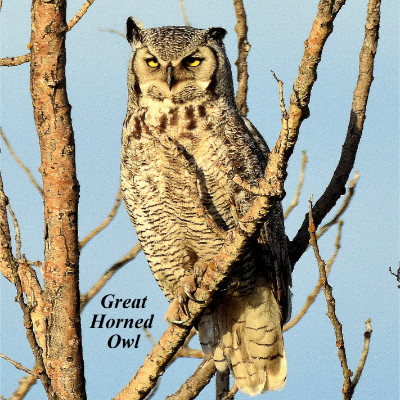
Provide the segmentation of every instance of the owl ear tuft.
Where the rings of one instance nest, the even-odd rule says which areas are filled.
[[[208,30],[208,35],[212,38],[216,40],[222,41],[227,33],[227,32],[224,28],[218,27],[213,27]]]
[[[126,37],[129,43],[142,41],[141,40],[141,31],[143,27],[142,27],[140,23],[133,18],[129,17],[126,24],[127,30]]]

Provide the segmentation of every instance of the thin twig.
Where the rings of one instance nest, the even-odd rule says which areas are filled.
[[[283,327],[283,333],[294,327],[302,318],[306,313],[311,306],[315,301],[322,287],[322,282],[320,278],[314,289],[311,294],[307,297],[307,301],[297,315],[289,322]],[[340,244],[342,229],[343,221],[339,220],[338,223],[338,231],[335,242],[335,250],[332,256],[328,261],[326,265],[326,273],[328,277],[332,266],[335,260],[340,249]]]
[[[11,218],[12,219],[15,232],[16,250],[16,256],[17,260],[21,260],[21,237],[19,225],[18,221],[10,203],[7,203],[7,208],[10,214]]]
[[[87,304],[104,286],[111,278],[115,273],[127,263],[133,259],[134,259],[141,249],[140,243],[136,243],[130,251],[118,261],[111,266],[95,284],[91,287],[87,293],[81,296],[81,312]]]
[[[121,203],[121,191],[119,188],[119,190],[116,197],[114,205],[112,209],[109,214],[103,222],[102,222],[91,232],[83,239],[79,242],[79,246],[81,250],[92,238],[98,234],[108,226],[114,218],[117,213],[119,207]]]
[[[247,64],[247,57],[250,50],[251,46],[247,38],[248,27],[247,26],[247,19],[244,5],[242,0],[233,0],[236,15],[237,23],[235,27],[235,30],[237,34],[238,44],[238,58],[235,64],[237,68],[237,75],[238,87],[236,97],[236,103],[238,108],[242,115],[246,116],[248,112],[247,102],[248,84],[248,77],[249,79]]]
[[[28,177],[31,182],[39,192],[43,195],[43,190],[39,183],[37,181],[33,176],[30,170],[21,160],[15,152],[13,148],[9,142],[3,130],[0,127],[0,133],[1,137],[9,151],[11,155],[19,166],[24,170]]]
[[[22,364],[11,359],[5,355],[4,354],[0,354],[0,357],[6,360],[14,366],[14,367],[34,376],[35,378],[39,378],[39,375],[33,371],[23,366]]]
[[[185,24],[185,25],[190,26],[192,26],[191,25],[188,18],[187,14],[185,10],[184,0],[179,0],[180,4],[180,8]]]
[[[325,262],[323,260],[320,255],[316,235],[315,233],[316,229],[314,223],[312,211],[312,203],[310,199],[309,214],[309,221],[310,243],[314,251],[314,253],[318,263],[319,270],[322,286],[325,296],[328,310],[327,315],[331,321],[335,333],[336,341],[336,346],[338,349],[338,357],[341,363],[343,374],[343,386],[342,391],[344,395],[345,400],[352,398],[347,396],[351,383],[351,377],[352,373],[348,366],[342,329],[342,325],[336,315],[335,300],[332,293],[332,289],[327,280],[327,275]]]
[[[304,149],[302,152],[302,160],[301,164],[300,175],[295,195],[294,196],[291,203],[286,210],[284,214],[284,218],[287,219],[290,214],[295,207],[299,204],[299,200],[304,182],[306,166],[308,162],[308,158]]]
[[[356,171],[353,178],[349,183],[347,193],[345,198],[342,204],[332,219],[327,223],[320,228],[316,234],[318,240],[332,225],[336,224],[340,217],[341,217],[348,207],[355,192],[356,187],[360,175],[358,171]]]
[[[1,170],[0,171],[0,247],[0,269],[4,277],[14,284],[14,279],[13,266],[17,264],[13,254],[11,240],[10,230],[8,222],[7,207],[9,201],[4,191]]]
[[[147,328],[143,327],[143,329],[145,333],[146,337],[150,342],[153,347],[156,345],[156,342],[152,336],[150,332]]]
[[[372,333],[371,319],[369,318],[365,321],[366,327],[366,329],[364,335],[364,343],[362,352],[357,370],[352,380],[350,388],[350,391],[353,392],[355,388],[358,383],[365,365],[366,359],[368,355],[370,345],[370,341]]]
[[[119,31],[114,29],[99,29],[99,31],[103,32],[112,33],[110,34],[115,34],[126,39],[126,35]]]

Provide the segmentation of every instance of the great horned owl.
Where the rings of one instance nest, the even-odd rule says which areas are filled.
[[[263,138],[250,122],[240,114],[235,104],[231,69],[222,41],[227,31],[221,28],[198,29],[190,27],[167,27],[142,29],[130,17],[127,22],[127,38],[133,49],[128,72],[128,107],[122,135],[121,186],[126,206],[154,276],[171,305],[167,314],[170,318],[183,301],[181,296],[185,291],[189,297],[201,278],[202,267],[214,258],[225,241],[219,233],[237,227],[238,217],[248,210],[256,196],[231,179],[237,174],[244,182],[254,185],[263,177],[267,162],[268,148]],[[277,203],[258,236],[234,268],[226,285],[202,316],[197,326],[200,342],[204,351],[213,354],[217,369],[223,371],[229,367],[239,389],[251,395],[282,388],[286,378],[286,358],[282,335],[282,324],[289,318],[291,274],[281,204]],[[204,210],[212,220],[212,224],[198,210]]]

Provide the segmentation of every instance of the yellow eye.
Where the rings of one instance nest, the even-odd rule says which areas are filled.
[[[190,57],[186,57],[183,61],[185,65],[185,66],[192,67],[196,67],[200,65],[202,61],[202,59],[201,58],[189,56]]]
[[[146,62],[151,68],[154,68],[159,66],[159,63],[156,58],[149,58],[151,59],[147,59]]]

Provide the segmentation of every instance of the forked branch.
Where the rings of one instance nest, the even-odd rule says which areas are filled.
[[[311,245],[318,263],[320,278],[322,286],[325,296],[328,310],[327,315],[330,319],[335,332],[336,346],[338,349],[338,357],[342,366],[343,376],[343,384],[342,391],[344,400],[349,400],[351,399],[364,367],[369,348],[370,338],[372,331],[369,318],[366,322],[366,332],[364,336],[364,346],[358,368],[353,380],[351,379],[352,373],[348,366],[344,341],[342,329],[342,325],[336,315],[336,311],[335,300],[333,296],[332,289],[328,282],[327,277],[326,265],[321,257],[318,246],[316,234],[316,228],[313,217],[311,200],[310,203],[309,220],[310,245]]]
[[[353,95],[353,100],[350,113],[350,118],[346,137],[342,148],[342,152],[337,166],[330,182],[322,195],[313,207],[314,225],[318,226],[324,218],[334,206],[339,198],[345,191],[345,186],[354,164],[359,143],[361,138],[366,112],[367,102],[371,85],[373,80],[374,60],[376,53],[379,35],[380,11],[381,0],[369,0],[365,29],[365,35],[359,58],[359,75]],[[309,218],[308,213],[304,219],[303,223],[291,243],[289,248],[292,267],[295,265],[308,246],[309,240],[308,224]],[[291,97],[299,96],[300,99],[304,97],[303,93],[295,89]],[[344,1],[337,1],[333,11],[336,12],[343,5]],[[310,39],[306,44],[306,53],[310,42]]]

